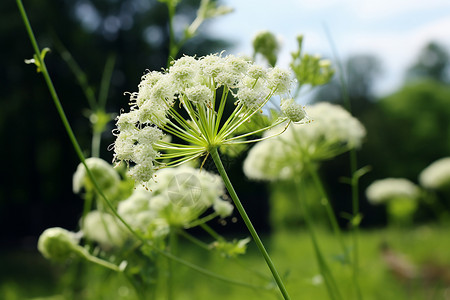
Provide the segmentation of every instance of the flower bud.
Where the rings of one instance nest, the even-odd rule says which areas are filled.
[[[234,208],[232,204],[230,202],[219,199],[218,199],[214,202],[213,207],[214,211],[222,218],[224,218],[230,216],[232,213]]]
[[[279,45],[277,40],[273,33],[266,31],[262,31],[255,36],[253,40],[253,44],[254,52],[262,54],[267,60],[271,66],[275,65],[277,60],[277,56],[279,49]]]
[[[79,251],[78,239],[76,238],[75,233],[71,232],[59,227],[55,227],[53,228],[49,228],[44,231],[39,238],[38,243],[38,249],[45,258],[54,260],[58,261],[62,261],[68,259]]]
[[[305,118],[306,117],[306,113],[302,106],[299,104],[295,102],[293,98],[289,98],[291,99],[283,99],[281,103],[281,109],[284,114],[292,121],[295,122],[299,122]]]
[[[90,158],[86,159],[86,163],[96,180],[100,188],[105,194],[106,196],[111,197],[115,196],[118,191],[120,177],[116,170],[110,164],[103,160],[95,157]],[[79,193],[83,187],[88,191],[94,191],[94,186],[89,177],[83,164],[80,163],[73,177],[73,189],[74,193]]]

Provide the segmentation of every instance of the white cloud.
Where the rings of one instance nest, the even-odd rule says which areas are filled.
[[[350,1],[354,3],[354,10],[361,18],[368,19],[379,19],[402,15],[406,15],[415,12],[419,12],[429,10],[443,9],[445,8],[450,9],[450,2],[447,0],[430,0],[426,1],[422,0],[378,0],[376,1],[367,0],[363,1]]]
[[[338,11],[349,10],[353,16],[361,19],[368,20],[385,19],[393,16],[406,15],[411,13],[429,10],[444,9],[450,9],[450,2],[446,0],[384,0],[307,0],[297,0],[295,3],[297,8],[301,10],[308,10],[312,12],[319,12],[325,10],[333,10]]]
[[[385,77],[381,80],[380,85],[381,93],[389,92],[396,88],[402,82],[404,73],[408,67],[414,63],[423,47],[431,41],[436,41],[444,45],[450,50],[450,35],[446,28],[450,28],[450,18],[439,19],[416,28],[413,28],[406,32],[397,32],[395,31],[379,33],[356,33],[343,36],[339,42],[339,46],[347,56],[357,54],[372,54],[380,59],[386,72]]]

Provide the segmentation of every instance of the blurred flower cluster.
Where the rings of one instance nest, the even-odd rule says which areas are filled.
[[[391,219],[398,220],[408,219],[411,223],[414,215],[421,202],[431,207],[434,211],[437,217],[446,218],[445,199],[439,199],[441,195],[441,198],[445,198],[444,194],[450,191],[450,157],[445,157],[435,161],[421,171],[418,177],[419,186],[409,180],[404,178],[388,178],[374,181],[366,190],[366,194],[368,201],[375,205],[386,204],[388,213]],[[436,195],[436,192],[442,193]]]
[[[340,106],[325,102],[321,102],[307,107],[308,118],[312,119],[311,124],[298,126],[294,125],[289,127],[285,132],[271,139],[265,140],[258,143],[250,150],[244,164],[244,171],[247,176],[252,179],[265,180],[284,180],[291,179],[302,174],[305,164],[315,163],[332,158],[350,149],[357,148],[361,146],[366,133],[362,124],[347,111]],[[279,130],[282,128],[275,128],[266,133],[273,134],[271,131]]]
[[[155,180],[151,190],[147,189],[124,176],[122,168],[116,168],[99,158],[90,158],[85,161],[100,187],[114,205],[118,213],[131,228],[142,237],[163,250],[167,245],[170,235],[203,224],[215,218],[225,219],[233,214],[233,205],[226,199],[225,188],[220,176],[207,171],[184,165],[178,167],[161,169],[155,172]],[[40,236],[38,248],[46,258],[57,260],[65,260],[76,257],[81,257],[115,270],[126,265],[123,261],[133,259],[128,256],[121,255],[132,249],[145,251],[149,251],[109,209],[102,204],[96,191],[82,164],[80,164],[73,176],[73,190],[84,198],[88,206],[80,220],[80,232],[71,232],[61,228],[49,228]],[[227,242],[223,237],[209,242],[209,247],[218,251],[227,257],[245,253],[248,239]],[[140,251],[135,252],[138,256]]]

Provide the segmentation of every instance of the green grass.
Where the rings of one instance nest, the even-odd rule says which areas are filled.
[[[123,277],[101,268],[80,263],[65,266],[57,265],[47,262],[37,253],[2,253],[0,260],[1,270],[0,279],[0,298],[5,300],[26,299],[135,299],[133,289]],[[381,256],[380,246],[384,241],[393,249],[418,266],[432,261],[450,267],[450,229],[422,226],[414,229],[398,229],[362,231],[359,238],[360,256],[360,282],[364,300],[381,299],[444,299],[445,290],[436,283],[429,284],[427,288],[420,281],[410,282],[401,282],[391,273]],[[251,244],[247,254],[239,259],[225,259],[216,254],[197,248],[181,241],[179,251],[182,257],[230,278],[264,287],[273,287],[272,291],[263,289],[257,290],[225,283],[202,275],[183,266],[176,267],[174,294],[176,300],[191,299],[279,299],[275,284],[271,283],[270,274],[256,248]],[[263,238],[274,261],[284,280],[292,299],[328,299],[324,285],[314,281],[319,273],[308,235],[304,230],[275,233],[271,238]],[[352,283],[351,268],[334,258],[338,255],[339,245],[335,238],[325,230],[319,231],[320,244],[340,287],[344,299],[355,299]],[[163,292],[158,299],[166,299]]]

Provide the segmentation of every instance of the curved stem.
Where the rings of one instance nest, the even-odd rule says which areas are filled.
[[[309,211],[305,202],[304,199],[299,199],[300,204],[308,231],[310,236],[313,247],[314,252],[319,266],[320,271],[325,283],[329,297],[333,300],[338,299],[342,299],[340,294],[339,289],[334,279],[334,277],[326,262],[320,249],[316,235],[314,229],[313,222],[309,214]],[[296,182],[295,185],[297,190],[300,183]]]
[[[174,26],[173,24],[176,7],[176,4],[173,3],[176,1],[172,1],[167,3],[169,19],[169,54],[167,60],[167,69],[170,65],[171,60],[175,59],[176,56],[179,50],[179,48],[175,40]]]
[[[352,263],[353,269],[352,275],[356,293],[357,299],[362,300],[363,298],[358,278],[359,274],[359,247],[358,243],[359,229],[359,222],[351,222],[352,230],[353,261],[352,259]],[[359,196],[358,198],[359,190],[359,176],[356,175],[357,169],[357,161],[356,152],[353,148],[350,152],[350,164],[352,177],[351,181],[352,195],[352,210],[353,218],[356,218],[359,214]]]
[[[277,271],[269,255],[262,242],[249,218],[236,193],[229,179],[225,169],[220,158],[218,151],[216,147],[210,149],[210,153],[221,176],[224,181],[226,187],[236,207],[244,221],[257,246],[264,258],[283,296],[286,300],[290,298],[280,276]]]

